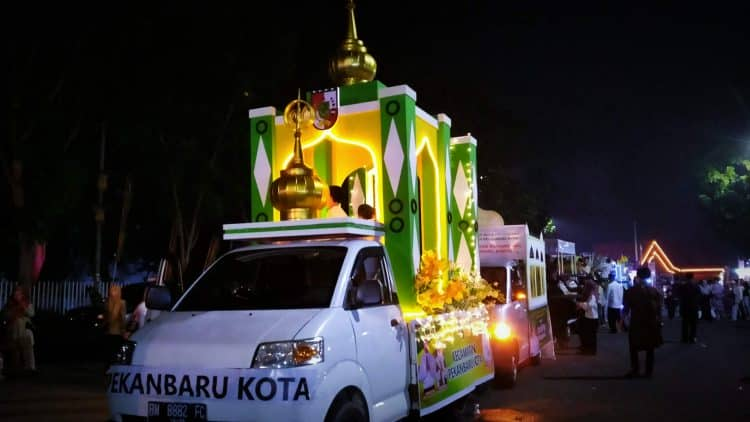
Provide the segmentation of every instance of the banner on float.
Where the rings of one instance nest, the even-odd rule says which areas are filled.
[[[473,389],[477,385],[492,378],[494,373],[494,364],[492,358],[492,352],[487,334],[473,336],[469,335],[458,338],[443,349],[431,350],[429,343],[425,341],[418,345],[418,366],[417,371],[419,383],[419,393],[421,414],[425,415],[442,407],[464,395],[465,391]]]
[[[537,309],[529,310],[528,315],[534,335],[538,338],[540,347],[545,345],[552,341],[552,335],[549,315],[547,306],[542,307]]]

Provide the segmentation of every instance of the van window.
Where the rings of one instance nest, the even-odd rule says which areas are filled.
[[[508,296],[506,280],[506,271],[507,271],[505,267],[481,267],[480,270],[481,277],[487,281],[495,290],[501,293],[507,299]]]
[[[378,247],[369,247],[361,250],[356,260],[352,271],[347,299],[350,307],[354,307],[354,296],[356,288],[363,280],[375,280],[380,284],[382,293],[382,305],[398,304],[398,300],[396,294],[392,289],[387,277],[386,264],[382,248]]]
[[[235,252],[224,256],[214,265],[195,283],[178,304],[175,310],[180,311],[245,310],[322,308],[329,307],[347,249],[342,247],[304,247],[302,248],[280,248],[268,250]]]

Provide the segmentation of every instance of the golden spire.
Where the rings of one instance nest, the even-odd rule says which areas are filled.
[[[316,217],[323,204],[323,194],[324,186],[313,170],[305,165],[301,143],[301,135],[302,129],[310,126],[313,122],[314,114],[312,106],[300,98],[300,91],[296,99],[287,105],[284,112],[284,120],[287,125],[294,128],[294,153],[293,158],[284,170],[280,171],[280,177],[274,180],[271,187],[271,201],[274,207],[280,211],[281,220],[294,220],[312,218]]]
[[[377,65],[373,56],[369,54],[362,40],[358,39],[354,10],[355,6],[353,0],[348,0],[346,7],[348,11],[348,23],[346,36],[335,55],[331,60],[329,69],[330,75],[336,85],[350,85],[363,82],[368,82],[373,80],[377,69]]]

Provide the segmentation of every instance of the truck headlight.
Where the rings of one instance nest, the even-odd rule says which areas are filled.
[[[323,362],[323,339],[318,337],[317,338],[279,342],[261,343],[258,348],[253,359],[252,368],[285,368],[317,364]]]
[[[493,330],[493,334],[496,339],[501,340],[508,340],[511,336],[511,328],[506,324],[502,322],[496,324]]]
[[[111,359],[111,364],[122,365],[130,365],[132,362],[133,354],[136,346],[136,342],[128,340],[123,340],[121,344],[117,348],[114,354]]]

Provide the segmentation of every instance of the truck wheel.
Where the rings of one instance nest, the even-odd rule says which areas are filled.
[[[327,413],[325,420],[327,422],[347,422],[351,421],[356,422],[367,422],[368,420],[367,413],[364,402],[359,394],[353,393],[341,392]]]
[[[542,360],[542,356],[541,349],[538,354],[531,357],[530,361],[533,366],[538,366],[541,364]]]
[[[515,354],[509,356],[510,361],[508,367],[508,369],[501,372],[497,371],[495,375],[498,385],[502,388],[508,389],[512,388],[516,385],[518,377],[518,362],[517,358]]]

